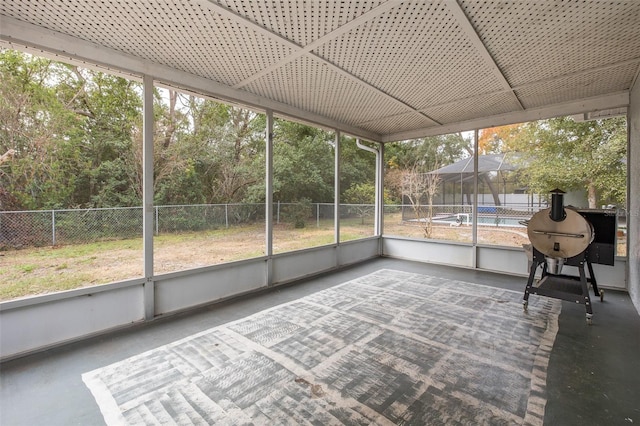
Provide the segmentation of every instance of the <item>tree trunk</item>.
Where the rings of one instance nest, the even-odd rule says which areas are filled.
[[[588,185],[588,204],[589,208],[597,208],[597,197],[596,188],[593,183],[590,182]]]
[[[176,130],[176,107],[178,95],[178,91],[169,90],[169,111],[168,122],[164,139],[163,146],[165,149],[169,147],[171,143],[172,136]]]

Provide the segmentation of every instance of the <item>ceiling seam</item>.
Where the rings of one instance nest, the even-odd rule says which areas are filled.
[[[462,8],[459,4],[457,0],[445,0],[445,3],[462,29],[485,62],[491,69],[494,75],[503,87],[505,92],[510,91],[517,104],[521,110],[525,109],[514,90],[511,86],[484,43],[481,39]]]
[[[380,119],[384,119],[400,117],[406,116],[411,114],[411,112],[406,112],[402,113],[398,113],[386,115],[372,119],[364,120],[365,121],[360,121],[355,124],[359,125],[364,125],[370,123],[378,122]]]
[[[201,4],[210,7],[212,12],[218,13],[222,16],[240,23],[268,37],[284,44],[296,52],[279,62],[269,67],[269,71],[263,75],[265,75],[274,71],[294,60],[305,55],[310,57],[328,66],[333,70],[349,79],[365,86],[371,89],[407,109],[413,113],[429,120],[438,126],[442,124],[415,107],[395,97],[366,81],[354,75],[308,50],[304,47],[276,33],[265,28],[245,17],[219,4],[212,2],[215,0],[196,0]],[[389,1],[360,16],[368,16],[343,32],[350,30],[354,27],[368,21],[377,16],[402,3],[402,0],[389,0]],[[310,44],[313,45],[312,50],[342,34],[341,27]],[[252,77],[230,87],[237,89],[249,83]],[[316,43],[321,39],[323,43]],[[349,22],[357,20],[357,18]]]
[[[538,80],[517,85],[513,86],[511,90],[519,90],[540,84],[544,84],[568,78],[576,77],[596,72],[602,71],[627,65],[631,65],[635,63],[640,63],[640,57],[618,62],[601,66],[578,71],[561,75]]]
[[[483,93],[481,94],[456,99],[442,103],[438,104],[430,105],[424,109],[442,108],[457,104],[463,101],[470,101],[487,97],[497,95],[511,93],[513,90],[501,89],[501,90]],[[524,110],[524,108],[521,109]]]

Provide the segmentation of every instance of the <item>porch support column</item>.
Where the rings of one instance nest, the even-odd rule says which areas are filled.
[[[375,181],[374,185],[375,191],[374,204],[375,202],[374,213],[374,236],[380,236],[382,232],[382,214],[384,205],[383,188],[383,154],[384,156],[383,148],[383,144],[378,142],[378,148],[372,148],[366,145],[361,144],[359,139],[356,139],[356,143],[357,147],[366,151],[373,153],[375,156]]]
[[[628,132],[627,191],[627,248],[628,252],[627,277],[627,285],[630,296],[636,308],[640,314],[640,199],[637,195],[640,191],[640,71],[636,78],[630,94],[630,101],[627,119]]]
[[[376,206],[374,230],[376,236],[381,237],[384,229],[384,143],[378,143],[378,152],[376,166]],[[381,247],[378,254],[382,254]]]
[[[154,129],[153,106],[153,93],[154,89],[153,78],[148,75],[144,75],[143,80],[143,177],[143,263],[144,261],[143,271],[145,279],[144,288],[144,316],[145,320],[150,320],[154,318],[155,314],[155,284],[153,278],[154,273],[153,254],[154,221],[153,188],[153,177],[154,173],[153,160],[153,135]]]
[[[335,144],[334,167],[334,241],[338,246],[340,242],[340,165],[341,145],[340,141],[341,135],[340,131],[336,129],[335,132]]]
[[[273,129],[274,119],[272,110],[266,110],[266,137],[265,168],[266,173],[265,180],[265,236],[266,240],[265,253],[267,257],[266,264],[266,286],[272,285],[273,279],[272,261],[273,249],[273,141]]]
[[[473,248],[472,255],[472,267],[477,269],[477,245],[478,239],[477,235],[478,227],[478,189],[479,185],[478,170],[478,149],[479,129],[474,129],[474,146],[473,153],[474,151],[473,162],[473,194],[472,201],[473,199],[472,212],[472,244]]]

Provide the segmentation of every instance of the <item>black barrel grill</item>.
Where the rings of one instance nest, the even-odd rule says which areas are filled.
[[[611,209],[574,209],[563,205],[563,192],[557,189],[552,191],[552,207],[537,212],[528,222],[527,231],[532,247],[532,260],[522,306],[527,310],[529,295],[539,295],[585,304],[587,324],[591,324],[593,313],[589,289],[590,283],[596,297],[604,298],[604,292],[598,288],[592,264],[613,265],[616,251],[616,211]],[[578,276],[561,274],[564,265],[575,266],[578,270]],[[542,266],[541,280],[536,280],[535,273]]]

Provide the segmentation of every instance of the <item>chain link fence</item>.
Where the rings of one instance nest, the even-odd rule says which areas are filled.
[[[8,211],[0,212],[0,250],[19,249],[34,247],[79,244],[118,239],[141,238],[143,229],[143,207],[129,208],[75,209],[30,211]],[[223,204],[154,206],[154,231],[156,235],[174,233],[212,230],[265,221],[265,208],[263,203]],[[279,203],[273,203],[274,223],[288,223],[306,226],[320,226],[321,221],[333,220],[335,213],[333,203]],[[373,214],[373,205],[345,205],[341,210],[341,217]]]
[[[0,251],[33,247],[79,244],[118,239],[141,238],[143,227],[143,212],[141,207],[124,208],[47,210],[39,211],[0,211]],[[154,231],[156,235],[174,233],[212,230],[265,221],[265,209],[262,203],[248,204],[226,204],[154,206]],[[333,221],[335,213],[334,203],[280,203],[273,204],[273,219],[276,224],[288,223],[295,226],[297,221],[303,221],[297,225],[320,227],[322,222]],[[504,206],[478,205],[478,225],[486,227],[503,227],[524,228],[532,215],[546,206],[533,206],[524,204]],[[462,226],[473,224],[472,205],[434,205],[432,212],[433,223],[440,226]],[[385,215],[400,213],[402,222],[408,223],[424,221],[429,215],[428,205],[417,208],[406,205],[385,205]],[[359,218],[363,222],[372,218],[375,212],[374,204],[341,204],[339,210],[340,218]],[[623,255],[626,232],[624,212],[621,211],[618,241],[622,248],[618,255]]]
[[[123,208],[46,210],[42,211],[10,211],[0,212],[0,250],[87,243],[99,241],[142,237],[143,212],[141,207]],[[264,221],[265,213],[264,203],[223,204],[154,206],[154,231],[156,235],[162,234],[211,230]],[[334,203],[312,203],[308,202],[286,203],[276,202],[273,207],[273,219],[276,224],[289,223],[295,226],[319,226],[322,221],[333,220],[335,214]],[[488,226],[524,226],[521,222],[529,219],[539,208],[527,206],[478,206],[478,224]],[[472,205],[434,205],[431,212],[434,223],[459,225],[468,224],[473,220]],[[340,204],[340,219],[349,218],[369,219],[373,217],[375,210],[374,204]],[[397,205],[385,207],[402,213],[402,221],[409,222],[425,220],[430,215],[428,206]]]
[[[167,233],[175,233],[191,231],[199,231],[217,229],[243,224],[254,223],[260,220],[264,220],[264,204],[256,203],[252,204],[217,204],[195,205],[160,206],[154,207],[155,215],[154,227],[156,235]]]
[[[131,238],[142,235],[142,208],[111,208],[109,209],[87,209],[32,211],[10,211],[0,212],[0,249],[17,249],[42,246],[93,242],[103,240]]]

